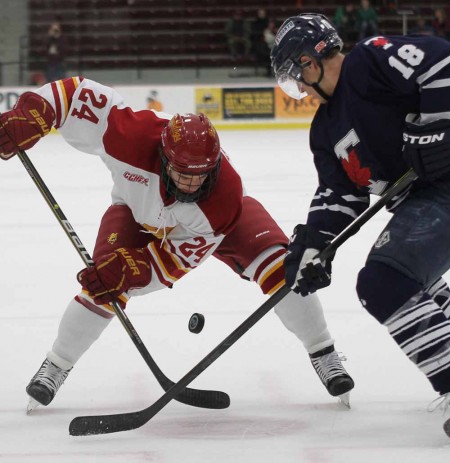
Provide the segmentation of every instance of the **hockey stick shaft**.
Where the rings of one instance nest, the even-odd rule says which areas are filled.
[[[417,179],[416,173],[411,169],[410,169],[392,185],[389,188],[378,200],[377,202],[367,209],[359,216],[347,227],[338,235],[336,236],[324,250],[320,252],[319,257],[321,261],[324,261],[333,255],[340,246],[359,231],[362,226],[366,223],[380,210],[395,196],[401,192],[415,180]]]
[[[265,315],[289,293],[290,289],[286,286],[283,286],[265,302],[203,359],[183,377],[168,391],[149,407],[141,411],[122,414],[98,416],[91,416],[74,418],[70,424],[69,431],[71,435],[78,436],[96,434],[104,434],[135,429],[145,424],[172,400],[175,396],[195,379],[237,341]]]
[[[95,264],[78,236],[38,172],[32,163],[25,151],[19,151],[18,156],[27,171],[67,235],[83,261],[87,268]],[[146,363],[158,381],[165,391],[170,390],[174,384],[160,369],[148,351],[128,317],[117,302],[113,301],[111,304],[115,313]],[[220,391],[210,391],[191,389],[186,389],[179,394],[175,399],[181,402],[193,406],[218,409],[228,407],[230,402],[229,396],[225,393]]]

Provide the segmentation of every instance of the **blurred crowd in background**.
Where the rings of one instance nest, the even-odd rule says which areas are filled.
[[[193,29],[187,40],[180,35],[179,41],[169,45],[169,36],[161,37],[160,41],[171,47],[173,54],[185,55],[192,40],[192,51],[196,39],[203,47],[210,46],[211,57],[206,65],[219,67],[225,63],[228,65],[247,64],[261,68],[265,77],[271,77],[271,70],[269,54],[278,28],[282,22],[280,15],[271,18],[266,8],[257,8],[257,4],[251,8],[242,1],[242,7],[235,8],[229,5],[225,8],[232,12],[215,32],[220,34],[218,46],[208,36],[193,38],[198,29]],[[331,8],[327,14],[336,27],[344,42],[344,52],[349,51],[354,43],[370,36],[386,33],[382,25],[387,16],[395,17],[400,25],[402,15],[408,13],[408,33],[439,36],[450,41],[450,7],[427,8],[427,14],[423,15],[418,7],[412,11],[404,11],[396,0],[360,0],[338,3],[333,14]],[[46,63],[39,72],[35,72],[32,83],[37,85],[65,77],[68,68],[67,61],[74,58],[73,50],[78,48],[78,63],[86,59],[86,53],[81,46],[87,47],[80,37],[80,44],[74,45],[73,34],[68,33],[69,23],[62,18],[59,22],[52,22],[48,31],[46,42],[42,41],[41,50],[45,45],[46,55]],[[149,24],[148,30],[152,35],[146,39],[137,38],[134,53],[137,62],[136,66],[145,66],[142,57],[144,53],[139,47],[144,45],[145,40],[149,42],[147,55],[157,59],[158,53],[163,64],[165,55],[164,50],[156,43],[158,31]],[[292,0],[292,8],[304,13],[310,4],[301,0]],[[129,40],[124,38],[110,41],[113,48],[125,47]],[[200,59],[207,57],[206,52],[204,56],[198,55],[185,63],[201,66]],[[94,53],[100,57],[102,49],[100,43],[92,43]],[[107,63],[100,59],[92,65],[106,67]],[[168,29],[177,34],[177,29],[168,24]],[[104,56],[114,57],[114,53],[105,51]],[[270,8],[272,14],[279,13],[278,8]],[[120,62],[112,63],[116,68],[120,66]],[[157,61],[152,61],[150,65],[158,66]],[[432,7],[440,2],[426,4]],[[183,66],[182,60],[175,64]],[[185,27],[189,29],[189,20]],[[222,53],[220,61],[218,52]]]
[[[279,24],[273,19],[268,16],[265,9],[259,9],[255,18],[245,18],[241,9],[236,9],[233,15],[226,24],[225,33],[230,55],[235,58],[239,57],[254,56],[258,62],[264,65],[269,76],[270,74],[269,50],[271,49]],[[399,8],[396,2],[372,2],[368,0],[362,0],[358,3],[350,1],[337,7],[334,15],[331,19],[348,49],[356,42],[365,38],[379,34],[379,15],[376,8],[382,5],[392,12]],[[414,23],[408,33],[439,36],[450,41],[450,7],[448,14],[444,8],[436,8],[432,20],[421,16]]]

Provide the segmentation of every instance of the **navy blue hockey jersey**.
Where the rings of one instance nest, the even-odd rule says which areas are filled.
[[[368,207],[370,194],[380,195],[408,169],[402,158],[403,136],[406,120],[424,124],[439,119],[450,119],[450,42],[434,37],[410,36],[374,37],[357,44],[345,58],[335,91],[328,103],[320,105],[312,124],[310,135],[310,143],[319,177],[319,186],[312,201],[307,222],[317,229],[336,235]]]

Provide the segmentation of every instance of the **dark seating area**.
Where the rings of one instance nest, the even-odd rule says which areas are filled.
[[[238,7],[246,18],[254,19],[259,8],[265,8],[269,16],[279,24],[288,16],[307,11],[321,12],[332,18],[339,3],[315,0],[229,0],[225,2],[220,0],[29,0],[29,13],[28,56],[31,71],[41,70],[45,60],[47,33],[50,23],[60,22],[66,41],[66,62],[69,68],[78,70],[93,69],[168,67],[220,67],[241,64],[257,65],[255,57],[233,58],[229,52],[224,33],[225,23]],[[396,11],[380,8],[380,31],[386,34],[401,34],[404,26],[404,17]],[[432,16],[432,9],[429,2],[402,1],[397,8],[411,9],[413,14],[407,18],[412,23],[416,15]],[[353,44],[345,44],[348,49]]]

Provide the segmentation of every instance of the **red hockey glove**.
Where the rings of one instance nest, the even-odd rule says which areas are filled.
[[[119,295],[133,288],[139,288],[144,287],[150,283],[151,279],[151,270],[149,262],[149,251],[145,248],[120,248],[112,253],[103,256],[96,260],[94,266],[84,269],[78,273],[77,278],[81,284],[89,293],[97,305],[106,304],[118,298]]]
[[[12,110],[0,115],[0,158],[6,160],[12,157],[17,151],[29,149],[35,145],[40,138],[48,134],[52,128],[55,115],[54,110],[47,101],[39,95],[32,92],[27,92],[22,94]]]

